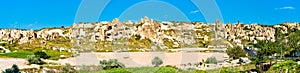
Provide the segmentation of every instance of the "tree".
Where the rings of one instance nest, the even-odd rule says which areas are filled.
[[[15,64],[11,67],[13,68],[4,69],[6,70],[1,73],[20,73],[20,71],[17,65]]]
[[[256,52],[257,54],[258,59],[264,59],[269,56],[274,56],[275,53],[280,53],[280,47],[281,45],[275,42],[260,41],[258,41],[258,43],[254,45],[254,47],[259,48]]]
[[[116,59],[111,59],[107,60],[100,60],[100,67],[101,65],[102,69],[106,69],[105,70],[107,69],[118,68],[123,68],[126,66],[124,64],[120,62]]]
[[[246,52],[240,47],[236,47],[232,48],[228,48],[226,52],[229,57],[235,59],[239,59],[241,57],[246,57]]]
[[[161,60],[159,57],[154,57],[156,58],[152,59],[152,65],[154,65],[155,67],[159,67],[158,66],[163,64],[162,58]]]

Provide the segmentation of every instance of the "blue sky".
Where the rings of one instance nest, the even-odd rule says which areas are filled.
[[[73,24],[77,12],[82,0],[2,0],[0,3],[0,28],[11,28],[34,29],[39,29],[41,28],[52,27],[69,26]],[[158,2],[140,3],[145,0],[111,0],[104,9],[102,13],[98,17],[100,18],[96,21],[110,21],[116,18],[120,17],[120,20],[129,20],[127,19],[137,20],[147,15],[151,18],[156,19],[161,21],[165,20],[184,21],[187,19],[190,21],[201,21],[206,22],[205,17],[202,15],[200,10],[189,0],[149,0],[152,1],[160,1]],[[243,23],[250,23],[269,24],[269,25],[282,23],[285,22],[300,22],[300,0],[215,0],[218,7],[223,18],[223,23],[232,22],[230,23],[235,23],[239,20]],[[95,4],[94,7],[98,7]],[[210,8],[208,5],[206,8]]]

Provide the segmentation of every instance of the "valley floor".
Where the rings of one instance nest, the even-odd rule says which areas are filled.
[[[203,61],[201,60],[205,60],[209,57],[216,57],[217,60],[221,62],[227,59],[227,54],[225,53],[220,53],[216,52],[210,53],[189,52],[176,52],[172,53],[156,52],[111,52],[109,53],[80,53],[80,55],[72,58],[64,59],[58,61],[61,63],[69,63],[72,65],[99,65],[99,60],[110,59],[117,59],[127,67],[135,67],[148,66],[152,66],[151,61],[154,57],[158,57],[162,59],[163,61],[163,65],[166,65],[179,66],[182,64],[186,64],[190,63],[194,64],[195,63]]]
[[[176,52],[172,53],[156,52],[106,52],[91,52],[89,53],[80,53],[80,55],[78,56],[65,59],[53,60],[44,60],[47,62],[52,62],[60,64],[63,64],[68,63],[75,66],[79,66],[86,65],[84,66],[91,65],[99,65],[99,61],[101,60],[108,59],[118,59],[118,61],[124,64],[125,64],[126,67],[135,67],[154,66],[151,64],[151,60],[155,57],[158,57],[162,59],[163,61],[163,65],[170,65],[179,67],[183,67],[180,65],[190,63],[192,64],[202,62],[200,61],[205,60],[209,57],[216,57],[217,60],[221,62],[222,62],[227,59],[227,54],[225,53],[212,52],[210,53],[190,52]],[[13,64],[17,64],[20,68],[28,66],[27,64],[27,60],[26,59],[6,58],[0,58],[0,70],[5,70],[3,69],[10,68]]]

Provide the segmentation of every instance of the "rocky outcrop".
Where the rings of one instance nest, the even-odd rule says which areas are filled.
[[[0,41],[7,41],[11,43],[15,43],[16,42],[20,44],[32,41],[33,39],[40,38],[44,41],[46,41],[60,37],[64,37],[72,39],[77,39],[86,38],[81,40],[90,41],[94,41],[103,40],[112,41],[120,39],[127,39],[136,34],[141,35],[141,39],[149,39],[153,42],[160,45],[164,43],[163,39],[167,38],[168,39],[172,39],[177,40],[177,44],[181,43],[186,44],[191,44],[196,43],[197,40],[193,38],[202,39],[205,41],[210,41],[214,35],[210,35],[213,31],[219,31],[214,34],[219,34],[216,36],[221,36],[229,41],[233,41],[239,44],[246,40],[247,41],[254,43],[260,40],[275,41],[275,28],[281,28],[283,33],[287,33],[287,30],[294,28],[300,29],[299,23],[285,23],[282,25],[277,25],[272,27],[270,26],[265,26],[254,24],[249,25],[238,23],[232,25],[230,22],[224,26],[220,21],[216,20],[216,26],[207,24],[200,22],[169,22],[165,21],[161,22],[151,19],[145,16],[144,18],[141,18],[139,22],[135,22],[129,21],[122,23],[116,18],[110,22],[108,21],[91,23],[89,22],[79,22],[78,24],[74,23],[73,25],[66,28],[48,28],[40,30],[29,30],[7,29],[0,29]]]

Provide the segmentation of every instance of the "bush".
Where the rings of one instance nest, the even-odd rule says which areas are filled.
[[[111,59],[107,60],[101,60],[100,63],[100,67],[101,65],[102,69],[106,69],[105,70],[107,69],[118,68],[123,68],[126,66],[122,63],[117,61],[119,60],[116,59]]]
[[[36,51],[38,52],[34,52],[34,55],[38,58],[40,58],[47,59],[51,57],[44,52],[42,51]]]
[[[30,64],[37,64],[41,65],[45,63],[41,61],[40,58],[39,58],[34,55],[30,55],[32,56],[28,56],[27,60],[29,63]]]
[[[177,73],[177,69],[175,69],[171,67],[161,67],[154,73]]]
[[[152,59],[152,66],[153,64],[156,68],[157,67],[162,64],[163,64],[162,58],[161,60],[159,57],[154,57],[156,58]]]
[[[217,59],[214,57],[209,57],[208,59],[207,57],[206,63],[209,64],[217,64]]]
[[[12,67],[13,72],[15,73],[19,73],[20,71],[17,65],[15,63]]]
[[[13,68],[5,69],[6,70],[1,73],[20,73],[20,71],[17,65],[14,64],[12,67]]]
[[[8,69],[4,69],[6,70],[1,73],[14,73],[12,69],[10,68]]]
[[[75,71],[70,64],[67,63],[62,69],[62,73],[74,73]]]
[[[139,35],[135,35],[135,40],[140,40],[141,38],[141,36]]]

